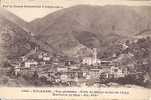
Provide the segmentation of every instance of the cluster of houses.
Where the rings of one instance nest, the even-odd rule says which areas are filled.
[[[82,60],[78,62],[74,61],[74,59],[61,59],[61,57],[55,57],[51,55],[50,56],[47,52],[41,51],[33,50],[32,53],[27,54],[26,56],[20,57],[14,60],[9,62],[12,67],[13,65],[14,69],[15,75],[21,74],[25,72],[25,70],[31,72],[35,72],[35,70],[38,74],[38,77],[43,77],[47,78],[47,81],[56,83],[59,82],[67,82],[69,85],[83,83],[88,83],[93,81],[94,83],[96,82],[100,82],[100,81],[105,79],[116,78],[124,77],[129,74],[128,73],[127,68],[121,68],[120,66],[119,68],[117,63],[112,61],[102,61],[102,60],[97,58],[97,50],[98,49],[94,48],[92,50],[92,56],[90,57],[83,57],[83,59]],[[34,55],[35,55],[36,53],[36,57],[30,57]]]

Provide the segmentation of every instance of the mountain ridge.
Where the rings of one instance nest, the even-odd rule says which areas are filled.
[[[149,19],[150,14],[146,13],[151,10],[149,10],[144,13],[143,14],[143,9],[151,9],[151,7],[146,7],[142,6],[138,7],[132,6],[114,6],[110,5],[106,6],[99,6],[81,5],[77,5],[79,6],[75,6],[63,9],[49,14],[42,18],[36,20],[29,23],[31,30],[35,33],[36,37],[47,37],[42,39],[45,40],[50,40],[48,41],[43,41],[45,42],[52,45],[56,46],[57,45],[62,45],[66,44],[71,41],[64,40],[63,38],[68,36],[68,40],[69,40],[79,41],[74,43],[78,45],[83,45],[89,48],[93,48],[94,47],[98,48],[99,51],[107,47],[108,46],[124,40],[134,38],[137,33],[148,28],[151,28],[151,22]],[[72,48],[73,46],[69,47],[66,48]],[[58,47],[58,49],[64,50]],[[57,40],[59,41],[55,42],[53,42]]]
[[[24,30],[29,31],[28,22],[27,22],[21,18],[14,14],[9,11],[5,10],[4,8],[0,8],[0,12],[1,16],[5,17],[6,19],[10,21],[23,28]],[[11,17],[10,18],[10,16],[11,16]]]
[[[140,14],[141,10],[136,10],[136,8],[139,9],[137,8],[141,9],[145,9],[145,7],[141,6],[143,7],[139,7],[119,6],[96,6],[82,5],[78,5],[80,6],[75,6],[68,8],[63,9],[47,15],[46,16],[35,21],[34,20],[30,23],[32,27],[32,24],[39,24],[37,25],[41,24],[40,27],[36,26],[38,30],[39,33],[42,33],[42,31],[41,27],[45,27],[44,28],[43,30],[51,27],[55,24],[60,23],[55,21],[57,20],[61,20],[62,18],[60,17],[68,17],[70,18],[65,21],[71,21],[77,18],[74,17],[78,17],[74,15],[79,13],[79,16],[83,16],[86,17],[87,20],[89,17],[88,18],[85,16],[84,15],[88,14],[90,17],[92,13],[93,14],[92,16],[93,18],[94,16],[93,21],[96,20],[96,22],[98,18],[93,15],[97,15],[97,13],[107,13],[108,14],[104,16],[106,17],[111,16],[115,18],[117,19],[115,20],[121,20],[122,23],[121,15],[122,16],[121,14],[119,19],[117,15],[115,12],[122,13],[125,17],[127,13],[127,11],[131,13],[132,13],[129,17],[133,16],[133,14],[134,13],[137,18],[137,16],[141,17],[137,21],[140,19],[142,20],[144,16],[142,12]],[[81,19],[82,23],[83,23],[83,25],[85,20],[83,20]],[[76,22],[72,24],[77,24],[77,22]],[[113,11],[109,11],[113,9],[114,9]],[[95,12],[95,14],[94,14],[91,12]],[[120,8],[122,9],[120,12]],[[107,19],[111,21],[113,20]],[[128,22],[131,22],[132,18],[131,20]],[[87,23],[85,22],[85,24],[89,24]],[[102,16],[100,14],[98,15]],[[146,18],[147,16],[147,15],[145,16]],[[74,16],[71,15],[73,14]],[[77,20],[79,20],[78,18]],[[103,18],[102,20],[104,20]],[[48,23],[49,21],[49,25]],[[113,23],[112,21],[111,23]]]

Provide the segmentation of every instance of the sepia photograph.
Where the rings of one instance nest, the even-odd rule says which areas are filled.
[[[22,15],[23,10],[9,10],[10,5],[3,5],[0,9],[0,86],[11,87],[95,87],[99,88],[104,87],[126,87],[133,88],[138,87],[151,89],[151,85],[151,12],[151,6],[145,5],[142,6],[118,5],[78,4],[69,7],[55,6],[46,6],[48,11],[44,14],[40,14],[40,9],[39,14],[32,12],[26,12],[26,15]],[[48,7],[56,7],[57,10],[49,11]],[[29,6],[33,8],[38,6]],[[20,7],[16,5],[15,7]]]

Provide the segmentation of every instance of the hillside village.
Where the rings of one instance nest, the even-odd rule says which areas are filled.
[[[102,6],[79,5],[75,6],[64,9],[51,13],[46,16],[39,19],[36,19],[30,22],[27,22],[10,12],[0,7],[0,59],[0,85],[5,86],[46,86],[50,87],[57,86],[112,86],[112,83],[118,85],[137,85],[149,88],[151,87],[151,38],[151,27],[150,14],[149,14],[151,7],[109,6]]]
[[[7,75],[13,78],[17,78],[21,77],[27,80],[37,80],[31,84],[37,85],[44,84],[50,86],[92,86],[96,84],[106,84],[110,82],[115,82],[121,84],[130,84],[129,81],[133,83],[133,84],[137,84],[140,85],[144,83],[149,81],[149,78],[146,78],[143,71],[139,71],[134,68],[135,67],[135,63],[131,62],[126,64],[127,65],[121,64],[124,59],[128,59],[127,58],[132,60],[134,56],[134,54],[129,52],[125,52],[128,50],[129,46],[125,43],[121,43],[122,47],[122,51],[126,51],[118,55],[114,53],[110,58],[98,58],[97,48],[91,48],[91,56],[89,56],[81,58],[71,57],[67,57],[59,55],[55,55],[50,54],[46,51],[40,49],[40,48],[36,47],[28,53],[26,55],[8,60],[7,65]],[[141,84],[135,83],[135,82],[140,81],[141,81]],[[132,79],[133,80],[126,80],[128,79]],[[131,81],[135,80],[134,83]]]

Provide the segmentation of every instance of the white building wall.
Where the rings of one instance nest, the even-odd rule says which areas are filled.
[[[90,58],[84,58],[82,62],[82,64],[93,65],[100,64],[102,62],[98,59]]]

